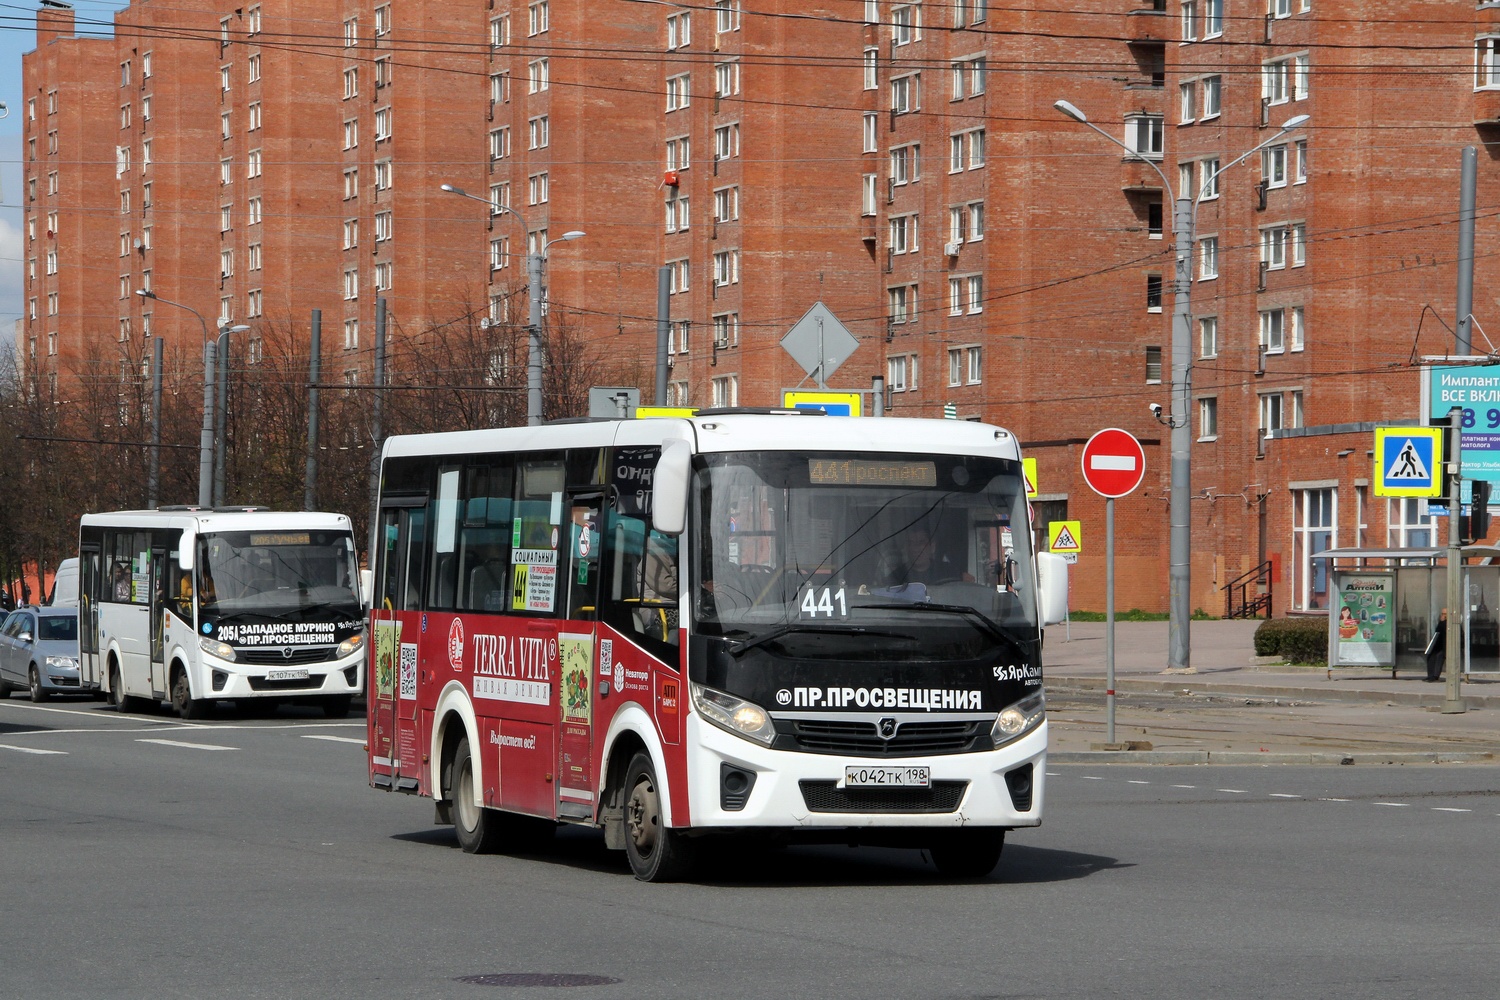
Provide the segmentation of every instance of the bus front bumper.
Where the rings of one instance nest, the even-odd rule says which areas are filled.
[[[689,761],[689,803],[692,827],[810,829],[999,827],[1008,828],[1040,826],[1043,811],[1047,733],[1046,721],[1024,736],[998,749],[969,753],[878,759],[848,755],[803,753],[773,750],[720,729],[692,714],[687,721],[693,732],[690,744],[702,748]],[[927,789],[850,789],[845,782],[847,766],[871,766],[888,769],[929,768],[931,784]]]
[[[234,700],[264,698],[280,699],[321,696],[359,696],[364,690],[365,649],[361,647],[348,656],[338,659],[283,667],[264,664],[249,664],[226,660],[207,654],[203,656],[207,682],[201,688],[200,698]]]

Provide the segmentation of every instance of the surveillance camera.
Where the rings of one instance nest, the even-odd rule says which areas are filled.
[[[1149,403],[1148,406],[1153,416],[1159,419],[1162,415],[1163,409],[1162,405],[1158,403]]]

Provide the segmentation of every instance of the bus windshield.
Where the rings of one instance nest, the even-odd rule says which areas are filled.
[[[358,593],[358,569],[350,533],[333,530],[253,530],[214,533],[199,538],[198,593],[205,613],[219,617],[248,612],[296,618],[309,612],[331,610],[359,619],[362,613]]]
[[[1001,638],[1018,643],[1035,639],[1037,623],[1025,482],[1020,462],[989,457],[918,454],[832,454],[812,451],[713,454],[704,456],[694,484],[698,588],[693,610],[699,632],[729,638],[733,649],[776,642],[787,655],[846,659],[937,659],[981,655]]]

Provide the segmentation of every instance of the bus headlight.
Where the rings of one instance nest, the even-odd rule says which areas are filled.
[[[992,729],[992,738],[996,746],[1001,746],[1016,739],[1035,728],[1045,719],[1045,701],[1043,692],[1039,691],[1000,711]]]
[[[236,655],[233,647],[225,643],[209,638],[200,638],[200,649],[204,652],[224,660],[235,661]]]
[[[353,635],[341,642],[337,649],[336,654],[337,658],[343,658],[353,653],[362,647],[364,638],[363,633],[360,632]]]
[[[768,745],[773,742],[775,735],[774,725],[768,714],[759,706],[725,693],[690,682],[692,702],[697,712],[710,722],[736,735]]]

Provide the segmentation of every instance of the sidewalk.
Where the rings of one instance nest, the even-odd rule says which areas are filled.
[[[1107,742],[1105,623],[1090,622],[1048,627],[1043,658],[1051,738],[1049,760],[1056,763],[1256,763],[1461,762],[1494,761],[1500,742],[1500,676],[1464,682],[1462,689],[1467,713],[1442,714],[1447,684],[1425,684],[1419,672],[1392,678],[1390,669],[1297,667],[1255,658],[1253,636],[1259,621],[1194,621],[1190,627],[1191,674],[1166,674],[1169,625],[1165,621],[1115,623],[1115,743]]]

